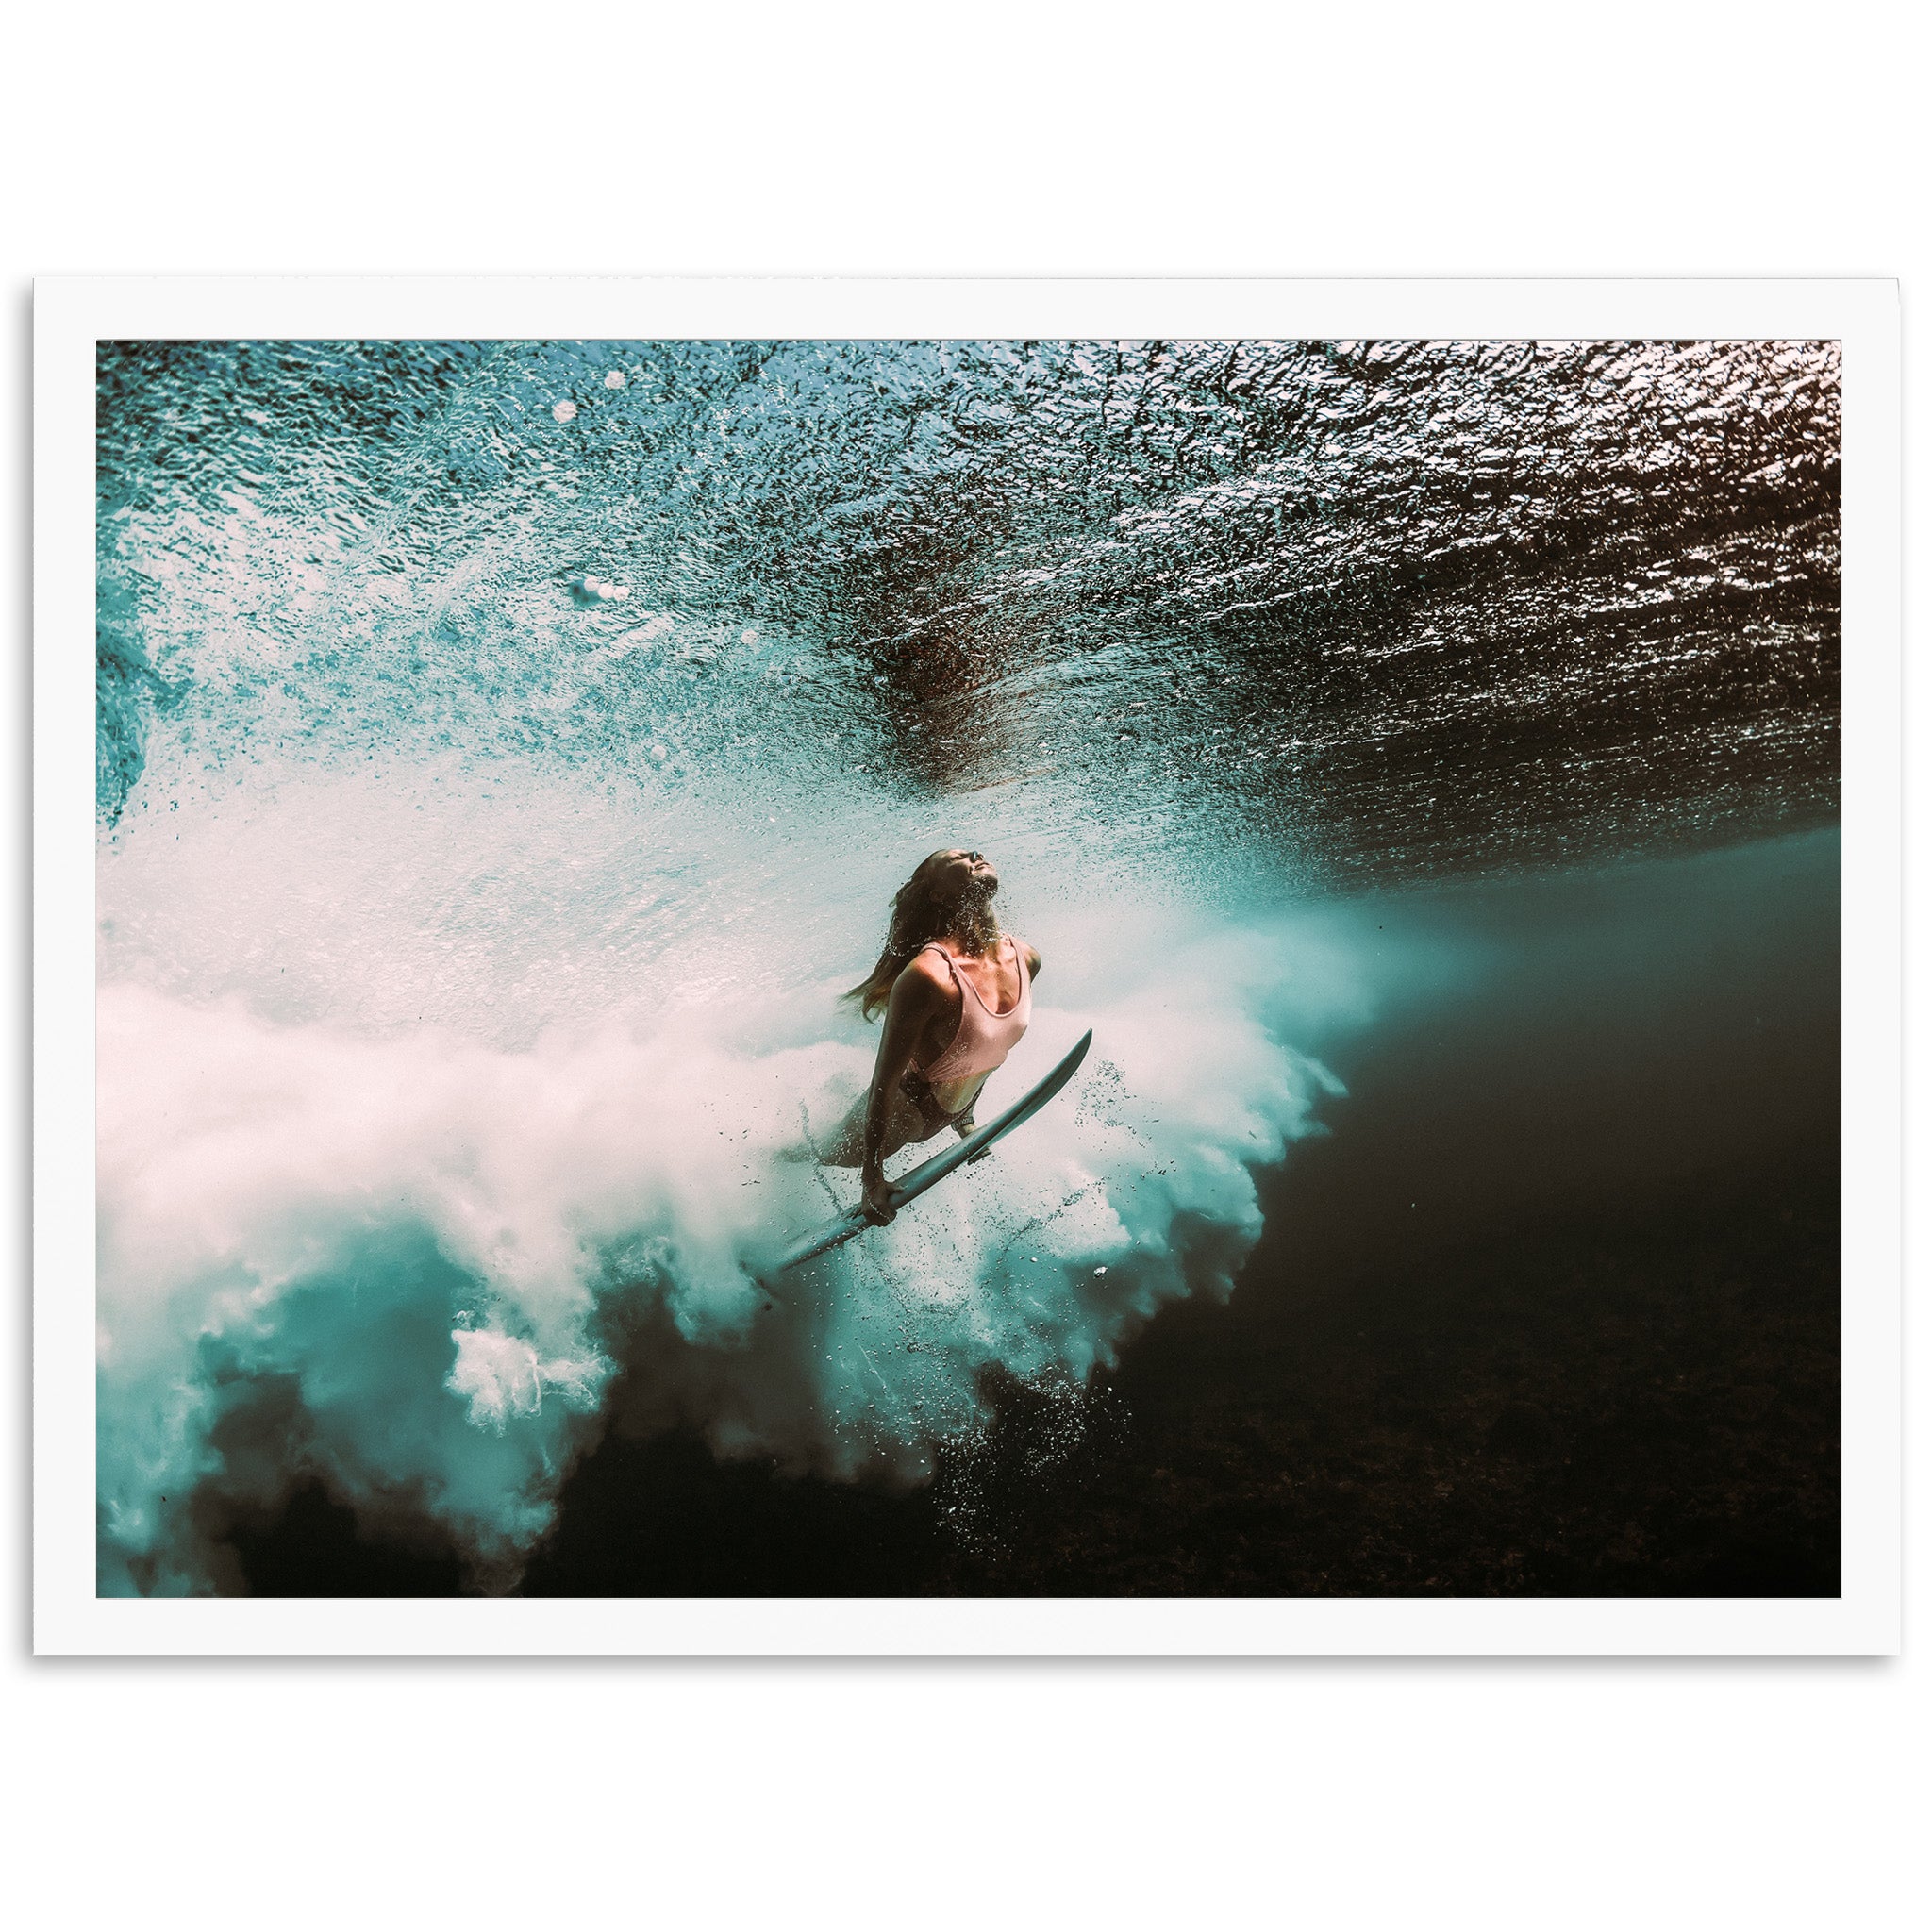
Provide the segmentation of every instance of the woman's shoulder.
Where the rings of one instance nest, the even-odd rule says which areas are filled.
[[[899,984],[909,982],[917,989],[928,985],[950,995],[955,990],[950,958],[944,948],[934,942],[917,952],[901,971]]]

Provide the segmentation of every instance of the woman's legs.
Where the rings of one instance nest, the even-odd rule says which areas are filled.
[[[823,1165],[856,1169],[863,1165],[866,1121],[870,1093],[860,1094],[817,1157]],[[928,1125],[921,1111],[902,1092],[895,1091],[889,1099],[882,1158],[889,1158],[912,1142],[928,1138],[936,1129]]]
[[[888,1158],[909,1145],[930,1139],[949,1126],[963,1139],[976,1129],[973,1112],[985,1078],[984,1074],[965,1083],[953,1083],[952,1093],[961,1104],[958,1112],[947,1112],[934,1090],[914,1074],[908,1074],[904,1084],[890,1094],[882,1158]],[[856,1169],[863,1164],[865,1126],[870,1092],[860,1094],[832,1134],[828,1144],[814,1151],[821,1165]]]

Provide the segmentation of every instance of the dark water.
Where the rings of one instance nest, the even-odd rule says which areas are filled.
[[[1149,343],[198,343],[107,345],[100,364],[99,763],[103,1096],[103,1588],[122,1589],[939,1590],[1824,1589],[1835,1573],[1839,365],[1834,344]],[[760,1229],[821,1209],[782,1145],[861,1074],[871,1040],[830,1004],[868,962],[889,889],[938,841],[997,853],[1010,918],[1048,954],[1041,1031],[1095,1024],[1098,1084],[953,1205],[763,1323],[741,1268]]]

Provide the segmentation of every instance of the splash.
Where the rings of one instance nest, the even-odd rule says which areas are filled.
[[[924,1480],[941,1451],[987,1428],[989,1370],[1035,1389],[1079,1387],[1166,1298],[1226,1291],[1260,1224],[1251,1171],[1309,1130],[1333,1077],[1271,1035],[1259,1009],[1287,969],[1280,938],[1201,939],[1094,1009],[1041,1008],[1008,1075],[1016,1092],[1091,1021],[1105,1053],[1047,1131],[1027,1130],[885,1228],[765,1290],[759,1262],[785,1235],[847,1204],[851,1176],[824,1174],[808,1158],[808,1136],[848,1106],[870,1073],[865,1041],[834,1036],[780,1045],[832,1011],[823,985],[765,1004],[725,1002],[643,1031],[633,1019],[508,1050],[429,1027],[374,1038],[331,1025],[274,1024],[233,1002],[201,1007],[136,984],[109,985],[101,999],[100,1479],[103,1589],[188,1591],[232,1585],[226,1555],[207,1532],[210,1497],[269,1508],[298,1480],[317,1478],[370,1520],[433,1520],[486,1587],[505,1588],[551,1522],[561,1480],[602,1426],[620,1367],[631,1424],[699,1423],[718,1452],[848,1478]]]

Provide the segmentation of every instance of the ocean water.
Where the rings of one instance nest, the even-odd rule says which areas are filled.
[[[476,1588],[511,1589],[623,1384],[627,1426],[694,1426],[718,1453],[855,1480],[915,1483],[985,1423],[993,1371],[1069,1404],[1166,1301],[1229,1292],[1263,1225],[1255,1177],[1309,1134],[1348,1131],[1336,1052],[1399,1008],[1498,979],[1495,943],[1391,938],[1377,905],[1424,883],[1595,870],[1829,827],[1837,816],[1839,363],[1832,344],[394,343],[104,344],[99,410],[100,1588],[114,1592],[238,1588],[219,1523],[318,1480],[372,1529],[426,1520],[461,1550]],[[794,1157],[863,1087],[876,1036],[837,1001],[875,955],[891,890],[941,842],[998,857],[1004,917],[1044,954],[1035,1027],[998,1089],[1011,1097],[1091,1024],[1090,1069],[1050,1113],[905,1216],[767,1292],[759,1256],[846,1203],[852,1181]]]

